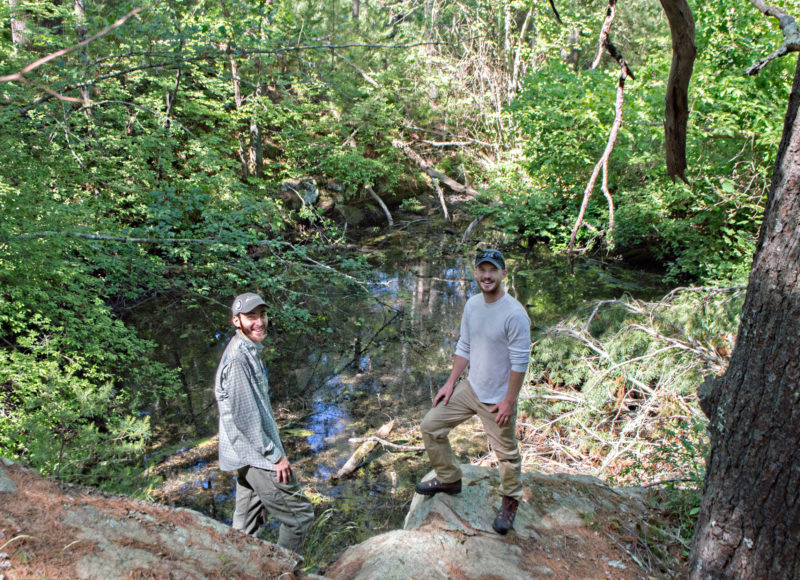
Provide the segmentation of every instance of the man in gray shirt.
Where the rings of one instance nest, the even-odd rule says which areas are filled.
[[[232,528],[254,535],[270,514],[281,522],[278,545],[299,553],[306,534],[314,519],[313,506],[300,488],[282,445],[269,398],[269,386],[265,367],[259,358],[267,327],[266,305],[261,296],[246,292],[235,299],[232,306],[232,323],[238,329],[223,353],[215,378],[215,395],[219,410],[219,463],[222,471],[237,471],[236,502]]]
[[[516,405],[529,359],[530,341],[530,320],[523,306],[503,290],[502,281],[507,275],[504,258],[498,250],[480,251],[476,257],[474,274],[481,291],[468,300],[463,312],[459,339],[450,376],[434,397],[433,405],[424,418],[421,427],[424,443],[436,478],[418,483],[414,491],[424,495],[433,495],[440,492],[455,494],[461,492],[461,471],[448,439],[449,432],[456,426],[477,414],[480,418],[498,461],[502,504],[492,528],[503,536],[512,528],[519,501],[522,497],[521,461],[516,438]],[[456,383],[468,366],[467,378]]]

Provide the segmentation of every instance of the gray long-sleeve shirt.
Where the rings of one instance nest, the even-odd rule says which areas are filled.
[[[271,407],[267,375],[259,355],[264,346],[252,342],[238,330],[223,353],[215,378],[215,394],[219,411],[219,463],[222,471],[232,471],[248,465],[264,469],[274,470],[274,464],[285,454]]]
[[[508,391],[510,371],[525,372],[529,361],[530,349],[530,320],[524,307],[512,296],[505,294],[498,300],[487,304],[481,294],[475,294],[467,301],[462,317],[460,335],[455,354],[469,360],[468,379],[479,400],[487,404],[495,404],[502,400]]]

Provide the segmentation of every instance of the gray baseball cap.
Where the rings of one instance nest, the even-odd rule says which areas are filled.
[[[478,251],[475,260],[475,267],[479,266],[482,262],[487,262],[491,263],[499,269],[504,271],[506,268],[504,257],[500,251],[495,249],[485,249]]]
[[[263,299],[257,294],[253,293],[245,293],[236,297],[233,302],[231,310],[233,316],[243,313],[247,313],[250,312],[260,305],[266,305]]]

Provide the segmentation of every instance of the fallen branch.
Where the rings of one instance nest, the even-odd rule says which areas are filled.
[[[379,442],[370,437],[368,437],[356,450],[347,461],[339,470],[332,479],[340,479],[349,476],[360,466],[367,456]],[[394,425],[393,420],[380,427],[374,439],[385,438],[390,433]]]
[[[348,441],[352,443],[373,442],[378,443],[387,448],[399,451],[413,451],[417,452],[426,450],[424,446],[417,446],[396,444],[376,436],[367,436],[369,437],[351,438]]]
[[[450,221],[448,210],[445,199],[444,194],[439,184],[438,180],[433,179],[432,182],[433,186],[437,193],[443,212],[445,221]]]
[[[385,204],[379,196],[375,193],[373,189],[370,185],[364,186],[364,190],[376,201],[383,211],[387,218],[389,228],[393,228],[393,220],[390,212]]]
[[[411,149],[410,145],[394,138],[391,144],[402,151],[424,171],[428,175],[433,178],[441,181],[451,189],[458,193],[467,194],[471,196],[477,196],[478,192],[467,185],[462,184],[435,169],[421,157],[418,153]]]
[[[474,228],[478,226],[482,221],[488,217],[488,214],[483,214],[474,219],[469,225],[466,229],[462,237],[461,243],[464,244]]]

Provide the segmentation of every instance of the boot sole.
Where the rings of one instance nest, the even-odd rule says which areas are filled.
[[[432,496],[438,493],[444,493],[450,495],[456,495],[462,492],[459,490],[429,490],[421,491],[415,488],[415,492],[421,495],[428,496]]]

